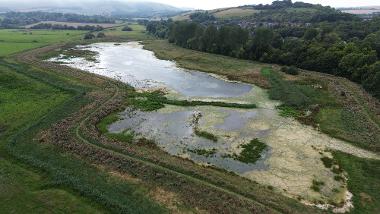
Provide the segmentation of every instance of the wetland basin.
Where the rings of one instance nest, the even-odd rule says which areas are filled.
[[[332,208],[337,212],[345,212],[351,208],[350,194],[347,188],[347,179],[335,180],[336,175],[330,168],[326,168],[320,158],[333,156],[329,150],[337,150],[360,157],[367,158],[380,159],[376,154],[353,146],[343,141],[329,137],[312,127],[306,126],[291,118],[280,117],[276,108],[280,103],[269,99],[266,90],[250,84],[229,81],[217,76],[211,75],[205,73],[178,68],[175,62],[157,59],[153,52],[144,50],[142,45],[136,42],[117,44],[111,43],[99,43],[86,46],[78,46],[77,49],[94,51],[98,53],[95,61],[88,61],[84,58],[78,57],[69,57],[62,55],[49,60],[56,62],[63,63],[69,66],[122,81],[140,90],[164,89],[170,99],[182,99],[257,104],[257,109],[242,109],[205,106],[182,107],[168,105],[156,111],[146,112],[129,108],[119,114],[120,120],[112,124],[108,128],[110,132],[115,133],[134,132],[136,136],[140,136],[153,140],[160,148],[173,155],[189,159],[202,165],[213,165],[234,172],[239,175],[271,187],[287,196],[300,200],[306,204],[317,205],[322,208]],[[232,158],[234,154],[239,154],[243,151],[242,146],[254,139],[258,139],[267,145],[259,160],[254,163],[243,163]],[[197,136],[195,130],[205,131],[217,137],[217,142]],[[316,181],[323,184],[318,192],[311,188]],[[342,207],[334,207],[328,203],[332,202]]]

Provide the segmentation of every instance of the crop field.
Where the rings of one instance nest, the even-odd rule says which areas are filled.
[[[49,30],[30,30],[8,29],[0,30],[0,56],[4,56],[30,49],[45,46],[50,44],[63,42],[68,41],[72,39],[79,38],[86,32],[84,31],[71,31]]]

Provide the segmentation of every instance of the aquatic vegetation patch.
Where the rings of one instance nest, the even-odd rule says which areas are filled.
[[[204,131],[200,131],[200,130],[196,128],[195,127],[194,132],[197,136],[202,137],[206,139],[208,139],[214,142],[217,142],[218,140],[217,136],[211,133]]]
[[[179,100],[174,100],[166,98],[164,92],[158,90],[153,92],[140,92],[142,93],[136,92],[130,94],[127,100],[128,104],[134,106],[134,107],[143,111],[153,111],[158,110],[166,106],[164,104],[171,105],[188,107],[195,106],[209,106],[224,107],[233,108],[252,109],[258,107],[254,104],[242,104],[236,103],[214,102],[199,101]]]
[[[254,163],[262,157],[262,153],[266,148],[267,150],[267,145],[263,143],[259,140],[257,139],[253,139],[255,140],[251,140],[250,143],[240,146],[244,149],[242,151],[239,155],[235,154],[233,156],[234,159],[244,163]]]
[[[73,49],[66,50],[61,53],[67,58],[71,58],[80,57],[86,59],[87,61],[96,62],[96,57],[98,54],[97,52],[89,50],[85,50],[72,48]]]
[[[188,151],[196,154],[201,156],[210,157],[214,155],[215,153],[216,155],[217,149],[214,148],[209,150],[203,149],[197,149],[191,150],[193,149],[188,149]]]

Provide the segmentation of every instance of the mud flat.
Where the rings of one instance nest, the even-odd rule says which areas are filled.
[[[174,62],[157,59],[152,52],[145,50],[136,42],[115,45],[111,43],[101,43],[77,48],[97,52],[96,61],[88,61],[83,58],[73,58],[62,56],[50,60],[90,72],[117,79],[131,85],[139,90],[165,89],[168,98],[194,100],[257,104],[257,109],[242,109],[207,106],[184,107],[168,105],[156,111],[146,112],[129,107],[119,114],[120,120],[108,126],[110,133],[123,133],[127,131],[134,133],[136,138],[143,137],[153,140],[162,149],[173,155],[189,159],[203,165],[212,165],[230,171],[267,186],[290,197],[298,199],[304,203],[339,212],[346,212],[352,207],[351,200],[352,195],[347,188],[346,173],[333,163],[329,167],[321,160],[332,158],[331,150],[336,150],[364,158],[380,159],[376,154],[353,146],[343,141],[329,137],[312,127],[303,125],[291,118],[280,117],[276,107],[281,103],[269,99],[265,90],[253,85],[243,83],[226,81],[221,78],[200,72],[187,70],[176,67]],[[234,158],[243,152],[243,146],[249,144],[253,139],[257,139],[266,144],[267,148],[261,153],[261,157],[255,163],[243,163]],[[208,133],[218,139],[214,141],[197,135],[196,131]]]

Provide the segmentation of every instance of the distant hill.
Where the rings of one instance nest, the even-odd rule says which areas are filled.
[[[90,15],[105,15],[129,18],[132,17],[143,17],[166,16],[171,16],[181,12],[184,10],[168,5],[151,2],[135,2],[119,0],[111,1],[97,0],[79,1],[69,0],[61,1],[53,0],[49,1],[45,0],[36,0],[25,2],[22,4],[17,3],[17,0],[2,3],[1,7],[5,7],[11,10],[20,12],[41,11],[48,12],[71,13]]]
[[[191,14],[206,12],[219,20],[245,20],[251,22],[281,23],[309,23],[325,21],[352,20],[353,15],[335,9],[330,7],[323,7],[325,6],[299,2],[293,3],[289,1],[278,1],[273,3],[270,5],[247,5],[238,7],[224,8],[206,11],[199,11],[201,10],[186,12],[173,17],[174,20],[186,20],[191,19]]]

